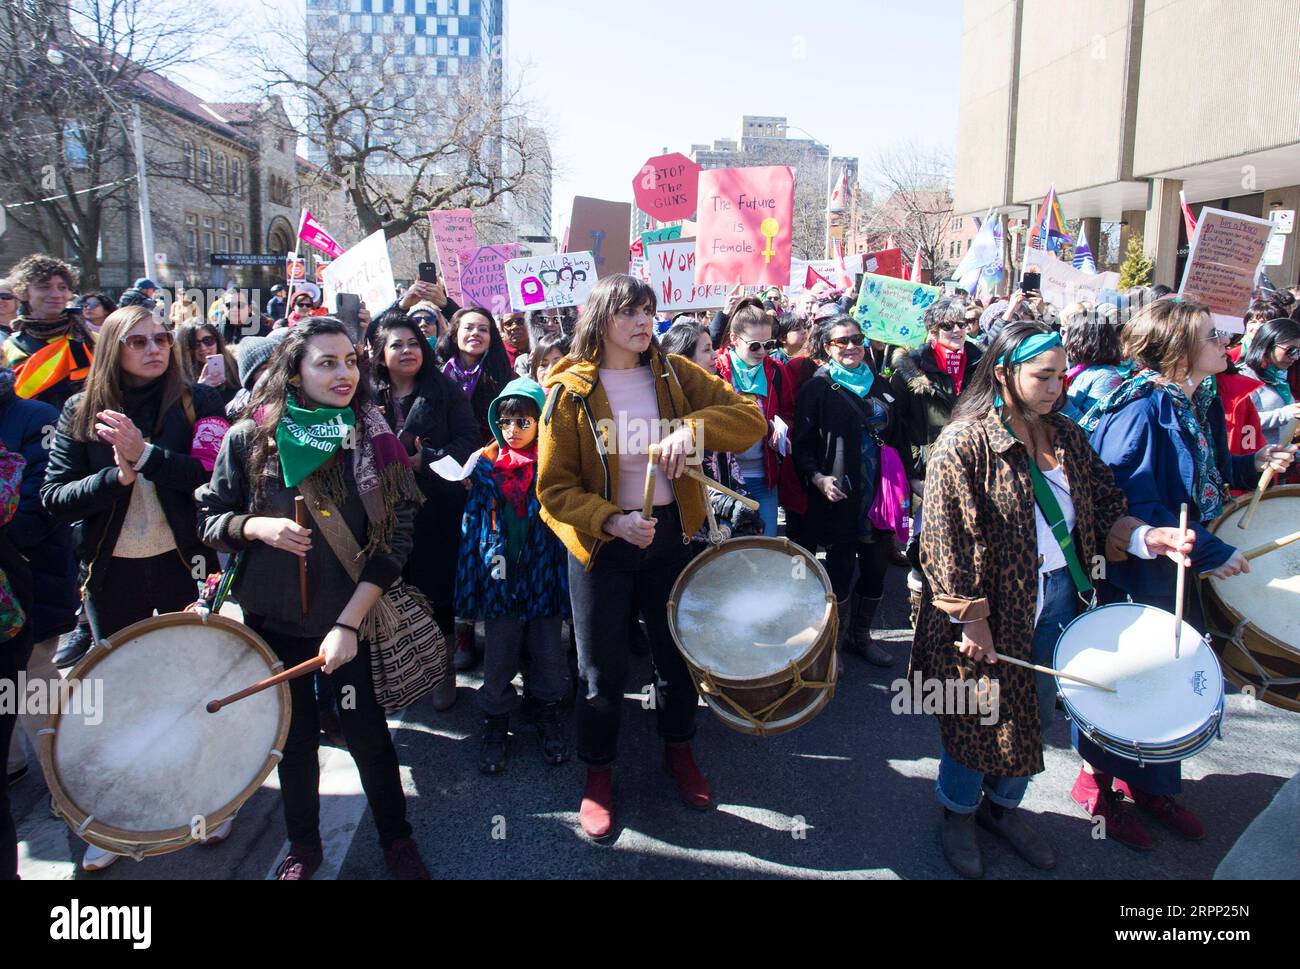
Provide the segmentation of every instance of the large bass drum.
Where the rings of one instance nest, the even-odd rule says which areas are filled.
[[[1221,659],[1226,678],[1239,688],[1252,689],[1258,699],[1291,711],[1300,711],[1300,542],[1252,559],[1250,572],[1225,579],[1207,578],[1200,585],[1204,612],[1214,646]],[[1249,529],[1237,527],[1250,502],[1250,494],[1233,503],[1210,528],[1221,540],[1244,551],[1297,530],[1300,519],[1300,485],[1290,485],[1269,490],[1263,495]]]
[[[704,701],[730,729],[753,735],[775,735],[795,729],[815,717],[832,698],[839,671],[836,643],[839,621],[828,575],[816,558],[800,546],[783,538],[753,537],[724,541],[691,560],[676,582],[667,604],[669,628]]]
[[[290,698],[287,683],[255,694],[213,715],[205,711],[207,701],[234,693],[282,670],[282,664],[260,637],[240,622],[213,614],[205,621],[191,612],[154,616],[121,630],[87,655],[71,674],[82,703],[56,713],[40,733],[39,757],[57,809],[79,837],[100,848],[138,858],[172,852],[199,840],[235,814],[278,764],[289,730]]]

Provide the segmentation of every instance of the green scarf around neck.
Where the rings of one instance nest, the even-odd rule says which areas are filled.
[[[312,410],[302,408],[287,400],[285,412],[276,429],[276,443],[280,458],[285,486],[291,488],[295,487],[326,463],[352,435],[357,420],[351,407],[337,408],[322,407]]]
[[[767,396],[767,381],[765,368],[762,362],[755,366],[748,365],[733,349],[729,351],[731,362],[732,383],[735,390],[739,393],[762,397]]]
[[[827,364],[830,375],[835,382],[856,394],[859,398],[864,398],[869,392],[874,382],[875,376],[870,367],[861,361],[856,368],[850,370],[836,361],[832,360]]]

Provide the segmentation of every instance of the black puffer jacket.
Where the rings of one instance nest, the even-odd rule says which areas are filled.
[[[894,355],[892,363],[894,371],[890,381],[891,392],[896,399],[895,408],[900,445],[899,452],[910,479],[924,479],[929,452],[948,422],[958,397],[952,375],[940,369],[931,346],[927,343],[910,350],[900,348]],[[965,348],[967,356],[963,386],[968,385],[984,353],[979,347],[968,341]]]
[[[119,483],[111,446],[98,441],[84,442],[72,438],[71,423],[82,394],[69,398],[59,421],[41,494],[44,507],[55,517],[72,522],[79,558],[87,570],[86,587],[91,594],[102,588],[103,576],[97,565],[112,554],[129,507],[133,486]],[[217,558],[199,541],[193,491],[210,477],[198,459],[191,456],[195,421],[208,417],[225,417],[220,398],[208,387],[195,387],[187,391],[195,418],[188,415],[184,398],[169,406],[156,433],[150,433],[153,422],[127,412],[155,446],[141,473],[153,483],[180,556],[198,578],[218,570]]]

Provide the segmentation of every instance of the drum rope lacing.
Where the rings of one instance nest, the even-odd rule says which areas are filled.
[[[1218,630],[1210,629],[1210,635],[1218,637],[1237,649],[1253,667],[1263,686],[1263,690],[1257,699],[1261,699],[1276,686],[1292,686],[1300,684],[1300,677],[1279,677],[1271,675],[1258,661],[1254,655],[1245,645],[1241,634],[1250,623],[1248,619],[1243,619],[1235,625],[1230,633],[1226,634]]]

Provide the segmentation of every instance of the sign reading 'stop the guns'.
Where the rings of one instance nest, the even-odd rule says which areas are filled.
[[[633,179],[633,188],[638,208],[643,212],[659,222],[675,221],[689,219],[696,212],[698,193],[698,181],[702,167],[678,152],[649,159]]]
[[[699,183],[696,283],[707,284],[789,285],[791,275],[794,172],[789,166],[707,170],[701,173]]]

